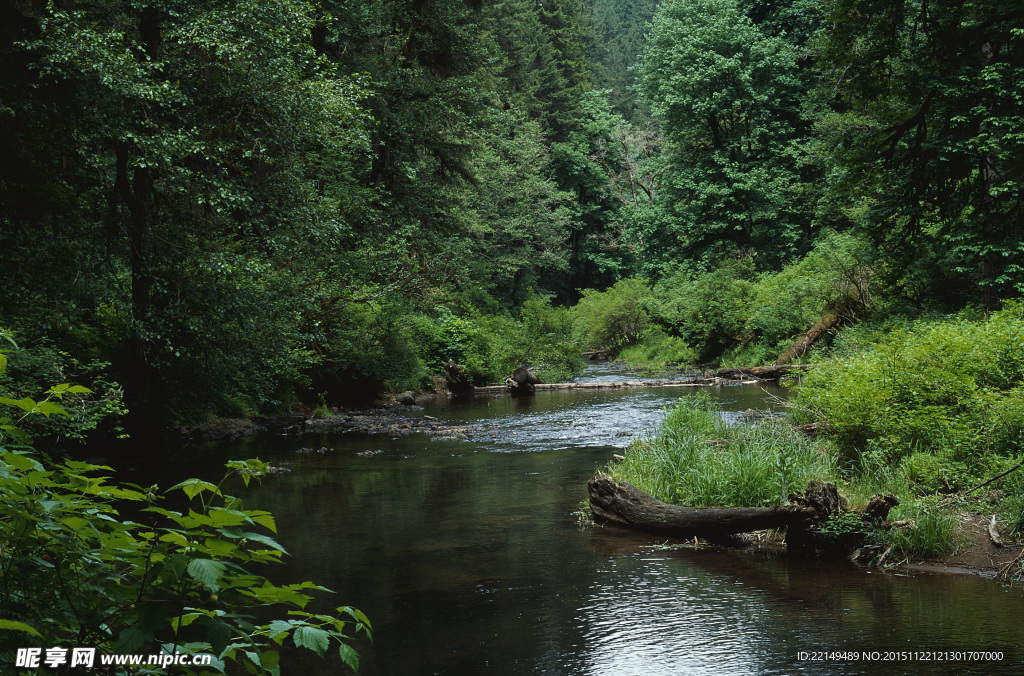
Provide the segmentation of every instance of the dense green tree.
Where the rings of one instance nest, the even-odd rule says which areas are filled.
[[[568,274],[556,289],[566,299],[576,301],[579,289],[588,288],[604,289],[630,273],[637,265],[639,241],[634,237],[631,223],[653,203],[658,193],[662,170],[658,157],[661,136],[651,123],[631,124],[613,110],[609,101],[610,90],[588,92],[581,100],[582,117],[566,142],[554,144],[552,149],[555,165],[562,182],[576,197],[575,214],[568,233],[570,254]]]
[[[488,6],[488,25],[498,50],[498,63],[497,70],[506,103],[526,111],[530,118],[540,122],[543,130],[549,130],[551,111],[545,95],[564,87],[564,80],[556,59],[555,48],[548,32],[542,22],[535,0],[497,0]]]
[[[644,239],[654,264],[679,257],[704,258],[727,247],[752,248],[774,266],[800,249],[810,226],[809,212],[798,197],[803,193],[799,146],[801,89],[793,50],[785,41],[762,33],[739,9],[733,0],[673,0],[662,5],[653,24],[641,66],[641,90],[665,128],[673,171],[660,206],[663,215],[650,219],[644,226]]]
[[[528,298],[542,276],[560,273],[567,268],[569,255],[567,244],[570,223],[576,204],[572,194],[558,187],[550,171],[550,153],[539,124],[526,119],[523,111],[513,109],[506,111],[495,110],[486,118],[482,117],[477,149],[469,166],[477,180],[475,184],[454,185],[449,191],[453,211],[461,221],[461,229],[467,233],[467,246],[463,261],[471,280],[478,284],[493,298],[508,307],[519,305]]]
[[[830,4],[832,28],[821,40],[819,58],[830,69],[822,90],[836,112],[822,121],[821,128],[835,157],[834,187],[863,211],[865,224],[889,264],[890,277],[915,298],[938,293],[951,303],[963,302],[956,292],[973,290],[973,299],[989,304],[1002,297],[1024,291],[1024,213],[1021,206],[1024,124],[1020,83],[1024,77],[1024,9],[1014,0],[984,0],[980,2],[837,0]]]

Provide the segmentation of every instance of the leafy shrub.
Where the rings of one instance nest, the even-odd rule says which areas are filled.
[[[627,347],[618,353],[618,359],[624,361],[631,367],[656,367],[668,364],[691,365],[696,362],[696,351],[681,339],[667,334],[658,327],[653,327],[641,343]]]
[[[863,351],[834,359],[805,376],[796,402],[829,422],[842,449],[851,457],[871,444],[877,450],[886,452],[888,461],[896,462],[916,451],[948,453],[951,460],[966,461],[989,454],[1006,454],[1016,451],[1024,413],[1024,319],[1020,305],[1012,304],[985,320],[952,319],[938,322],[919,322],[908,329],[895,332]]]
[[[285,550],[266,532],[276,532],[275,520],[269,512],[245,509],[241,500],[222,491],[226,480],[237,473],[246,484],[266,471],[266,465],[256,460],[228,462],[229,475],[218,485],[192,478],[165,490],[107,483],[111,468],[73,460],[54,463],[37,458],[16,420],[0,419],[0,616],[0,671],[11,672],[16,648],[69,645],[97,647],[97,653],[215,653],[214,670],[223,673],[226,663],[235,662],[254,674],[280,674],[278,646],[288,639],[323,656],[333,642],[343,661],[355,670],[359,662],[346,631],[370,633],[369,621],[358,609],[339,607],[335,616],[305,612],[312,591],[328,591],[309,582],[278,586],[248,568],[279,562]],[[85,389],[65,384],[51,387],[44,401],[0,399],[26,417],[66,415],[58,401]],[[251,619],[254,609],[286,607],[289,618],[263,622]],[[180,512],[159,505],[162,498],[183,493],[188,509]],[[121,518],[119,509],[139,510],[145,524]],[[6,366],[6,357],[0,353],[0,375]],[[162,674],[166,670],[151,668],[147,673]]]
[[[671,335],[678,336],[694,349],[698,359],[704,361],[717,358],[728,348],[743,341],[744,319],[749,313],[753,290],[752,278],[754,274],[753,260],[746,256],[729,260],[710,272],[700,274],[684,269],[659,281],[655,288],[653,298],[647,304],[658,323],[665,327]]]
[[[126,410],[123,399],[123,388],[111,379],[109,363],[98,361],[82,363],[63,350],[44,345],[11,350],[6,379],[0,385],[0,393],[8,398],[19,399],[44,390],[53,382],[69,382],[82,387],[74,392],[63,392],[63,406],[66,416],[30,416],[22,424],[28,432],[37,438],[82,440],[96,431],[108,438],[123,435],[122,423]]]
[[[640,278],[627,278],[619,281],[603,292],[592,289],[582,290],[583,297],[573,309],[574,333],[586,349],[618,351],[626,347],[638,344],[646,335],[652,322],[643,301],[651,294],[646,281]]]
[[[793,341],[821,318],[830,304],[843,300],[843,311],[851,315],[851,320],[867,312],[872,303],[869,287],[870,269],[864,262],[866,245],[851,234],[827,233],[808,254],[779,271],[757,272],[755,256],[739,254],[720,260],[714,268],[703,272],[684,267],[660,279],[646,303],[654,321],[685,341],[701,360],[716,360],[725,365],[754,365],[774,361]]]
[[[490,360],[501,380],[521,365],[530,366],[541,379],[547,382],[567,381],[583,370],[584,366],[579,345],[572,341],[573,323],[570,310],[551,306],[549,300],[532,295],[524,301],[517,320],[507,316],[487,316],[480,319],[481,323],[492,335]]]
[[[444,374],[444,366],[451,359],[466,368],[467,374],[476,385],[499,382],[523,364],[532,367],[538,376],[549,382],[569,379],[583,368],[580,350],[571,340],[572,323],[567,309],[552,307],[548,300],[532,296],[525,300],[517,317],[507,314],[482,315],[473,313],[458,317],[446,308],[441,308],[437,317],[416,314],[408,322],[410,339],[420,360],[436,375]]]

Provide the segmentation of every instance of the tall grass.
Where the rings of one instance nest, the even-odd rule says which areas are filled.
[[[718,506],[766,506],[784,504],[789,493],[802,491],[810,479],[836,480],[837,472],[831,456],[820,446],[781,423],[766,422],[756,425],[731,425],[724,421],[706,392],[682,398],[668,413],[655,437],[637,442],[627,450],[624,461],[612,468],[612,478],[627,482],[663,501],[699,507]]]

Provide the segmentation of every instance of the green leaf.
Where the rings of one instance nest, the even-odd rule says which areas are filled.
[[[227,566],[224,562],[208,559],[193,559],[187,566],[187,572],[194,579],[212,589],[216,589],[220,580],[225,573]]]
[[[179,483],[167,490],[172,491],[178,489],[182,489],[186,494],[190,500],[203,491],[210,491],[220,496],[220,492],[214,484],[194,478]]]
[[[271,638],[275,638],[291,631],[295,625],[295,621],[279,620],[273,620],[268,626],[268,634]]]
[[[10,620],[0,619],[0,629],[26,632],[37,636],[42,637],[39,631],[27,624],[21,622]]]
[[[260,660],[262,665],[265,669],[272,670],[278,668],[280,660],[280,654],[275,650],[266,650],[260,654]]]
[[[134,653],[143,645],[154,638],[153,634],[134,625],[122,630],[114,647],[114,652],[119,653]]]
[[[206,616],[197,619],[197,624],[204,627],[207,639],[211,645],[212,651],[217,654],[221,653],[227,645],[232,635],[232,627],[222,619]]]
[[[30,413],[36,408],[36,402],[32,399],[27,397],[20,400],[16,400],[5,397],[0,397],[0,403],[15,406]]]
[[[265,544],[282,553],[287,555],[288,553],[283,547],[274,540],[268,536],[256,533],[247,532],[242,535],[249,540]]]
[[[208,513],[210,520],[210,524],[216,527],[228,527],[241,525],[249,520],[246,514],[240,511],[221,508],[211,508]]]
[[[35,412],[41,413],[48,418],[53,414],[62,415],[69,415],[62,406],[54,402],[48,401],[37,402],[35,408]]]
[[[347,644],[341,643],[339,646],[339,655],[345,664],[354,671],[358,671],[359,664],[359,660],[357,651]]]
[[[42,471],[43,467],[39,462],[27,455],[13,452],[2,453],[3,461],[13,469],[23,471]]]
[[[254,522],[267,528],[273,532],[277,533],[276,524],[273,515],[269,512],[252,510],[246,512],[250,519]]]
[[[317,655],[323,657],[329,645],[330,639],[328,632],[320,628],[307,625],[303,625],[296,628],[293,634],[293,639],[296,645],[300,647],[305,647],[316,652]]]

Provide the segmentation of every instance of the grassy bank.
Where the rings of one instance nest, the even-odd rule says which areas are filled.
[[[922,492],[901,467],[848,462],[835,438],[821,437],[812,439],[798,433],[787,420],[769,420],[754,424],[729,424],[723,420],[706,394],[700,393],[684,397],[669,411],[656,435],[636,442],[625,451],[624,460],[606,469],[615,480],[625,481],[663,501],[700,507],[715,506],[765,506],[785,504],[788,493],[800,493],[812,478],[835,482],[853,510],[862,508],[874,494],[894,494],[901,503],[890,513],[890,521],[907,520],[913,523],[907,528],[877,531],[869,537],[878,544],[891,545],[901,557],[937,557],[950,554],[964,544],[957,534],[958,512],[991,509],[993,500],[1007,500],[1003,491],[990,491],[972,501],[951,499],[940,491]],[[1004,523],[1015,515],[1011,508],[1003,511]]]

